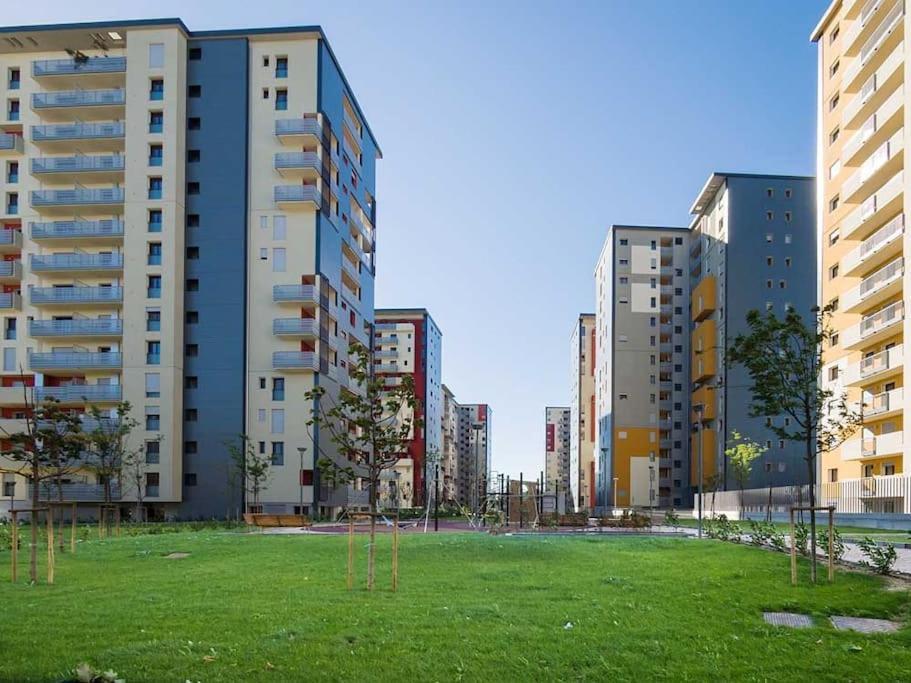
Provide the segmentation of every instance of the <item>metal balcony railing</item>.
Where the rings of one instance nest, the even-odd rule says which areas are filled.
[[[13,293],[0,293],[0,310],[6,310],[13,309],[17,310],[21,309],[21,298],[19,294]]]
[[[68,304],[91,303],[118,303],[123,301],[123,291],[121,287],[72,286],[73,287],[33,287],[29,289],[29,296],[32,304]]]
[[[0,150],[21,150],[22,146],[21,142],[22,138],[20,136],[4,133],[0,133]]]
[[[400,372],[399,366],[396,364],[384,364],[376,364],[373,366],[374,372],[379,373],[395,373]]]
[[[36,77],[60,75],[118,73],[126,71],[126,57],[96,57],[85,59],[72,59],[38,60],[32,62],[32,75]]]
[[[79,220],[63,221],[39,222],[30,224],[30,232],[32,240],[104,237],[115,237],[124,235],[124,221],[111,219],[112,220],[84,221]]]
[[[66,403],[99,402],[116,402],[121,400],[122,392],[122,386],[114,384],[87,384],[83,385],[70,385],[54,387],[35,387],[35,401],[40,401],[51,399]]]
[[[291,185],[289,186],[275,186],[274,191],[274,200],[277,202],[313,202],[318,208],[321,203],[321,196],[318,188],[314,185]]]
[[[104,319],[80,318],[68,320],[29,320],[29,335],[33,337],[70,336],[82,337],[101,336],[117,336],[123,334],[123,319],[108,318]]]
[[[32,140],[38,142],[45,141],[90,139],[123,138],[125,134],[125,128],[123,122],[101,122],[95,123],[54,124],[31,126],[31,132]]]
[[[313,285],[275,285],[273,288],[273,302],[317,302],[317,288]]]
[[[122,367],[122,354],[118,352],[83,352],[75,351],[59,352],[34,352],[29,354],[28,359],[30,369],[57,369],[80,368],[93,368],[106,369]]]
[[[105,500],[105,487],[101,484],[73,483],[65,483],[59,486],[52,482],[43,482],[40,487],[40,499],[50,501],[59,501],[62,497],[63,502],[101,502]],[[111,500],[120,500],[122,496],[120,485],[111,482],[110,491]]]
[[[32,95],[32,107],[36,109],[102,106],[117,106],[125,104],[125,91],[121,89],[109,89],[105,90],[68,91],[52,92],[39,92]]]
[[[103,188],[97,189],[78,188],[70,190],[47,190],[31,191],[31,206],[56,206],[106,204],[116,205],[124,203],[124,192],[122,188]]]
[[[5,245],[21,245],[21,233],[17,230],[5,229],[0,231],[0,246]]]
[[[904,230],[904,214],[899,214],[865,240],[856,248],[847,254],[843,260],[844,266],[846,271],[858,265],[877,252],[886,245],[894,241]]]
[[[316,152],[284,152],[274,154],[274,169],[300,169],[309,168],[318,172],[321,170],[322,164],[320,157]]]
[[[81,253],[60,253],[43,255],[32,254],[30,258],[30,267],[33,272],[39,272],[93,270],[119,270],[123,268],[123,255],[118,253],[103,253],[99,254]]]
[[[311,135],[317,137],[322,136],[322,127],[318,118],[304,117],[305,118],[285,119],[277,120],[275,126],[275,133],[277,136],[288,135]]]
[[[316,336],[319,330],[317,321],[314,319],[296,318],[273,319],[273,334],[278,335],[299,335]]]
[[[279,351],[273,353],[273,369],[307,369],[318,370],[319,366],[319,360],[316,352],[305,352],[299,351],[295,352],[289,351]]]
[[[12,277],[16,276],[21,278],[21,263],[18,261],[0,261],[0,277]]]
[[[123,171],[125,167],[125,158],[120,155],[105,155],[101,156],[83,156],[36,158],[31,160],[31,173],[36,174],[41,174],[86,172]]]

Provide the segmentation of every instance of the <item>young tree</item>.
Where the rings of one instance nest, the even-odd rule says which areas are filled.
[[[237,436],[237,441],[227,441],[226,445],[245,492],[252,496],[252,503],[247,502],[244,508],[245,513],[251,508],[256,508],[259,504],[259,496],[268,486],[272,459],[270,454],[259,454],[253,442],[247,435],[242,434]]]
[[[420,428],[413,379],[410,375],[403,375],[400,383],[391,386],[372,373],[372,354],[367,348],[353,341],[349,347],[348,375],[357,386],[356,390],[342,389],[337,399],[327,394],[324,387],[316,387],[304,396],[313,403],[312,416],[307,422],[308,426],[316,426],[324,433],[337,452],[337,457],[325,449],[325,442],[319,443],[320,457],[317,465],[332,485],[349,484],[356,479],[364,479],[368,486],[371,517],[368,556],[368,590],[373,589],[375,558],[375,516],[378,510],[381,477],[384,471],[392,469],[407,450],[415,429]]]
[[[742,519],[744,510],[744,490],[751,474],[753,462],[761,456],[767,449],[750,439],[745,439],[738,431],[732,430],[732,445],[724,451],[732,468],[733,474],[740,493],[740,513]]]
[[[119,475],[124,486],[124,491],[133,491],[136,501],[135,521],[139,522],[144,521],[144,502],[146,474],[148,470],[145,445],[128,451],[123,456],[121,469]]]
[[[120,403],[111,411],[103,411],[93,404],[87,412],[91,419],[91,429],[82,433],[88,454],[86,468],[93,473],[102,484],[104,492],[104,503],[112,504],[112,482],[121,480],[125,459],[141,454],[144,460],[144,446],[131,444],[131,434],[141,424],[131,415],[132,407],[128,400]]]
[[[4,470],[26,477],[30,484],[31,508],[40,508],[42,482],[50,480],[60,481],[63,472],[72,472],[82,452],[82,441],[80,435],[80,421],[78,417],[62,409],[58,401],[50,399],[37,404],[30,398],[30,388],[23,385],[24,431],[12,433],[2,429],[6,446],[2,454],[8,462]],[[37,558],[38,526],[36,513],[31,514],[30,580],[37,583]]]
[[[791,425],[775,420],[769,428],[780,438],[803,444],[809,484],[810,508],[816,507],[816,462],[818,454],[835,449],[856,431],[862,420],[862,414],[849,406],[846,395],[827,388],[820,376],[824,346],[831,342],[833,334],[830,324],[831,307],[812,309],[812,324],[808,326],[796,311],[789,310],[783,320],[770,313],[763,315],[754,310],[747,314],[748,333],[737,335],[728,351],[728,363],[744,366],[750,378],[752,396],[749,415],[756,417],[789,416]],[[811,578],[816,581],[816,513],[811,509]]]

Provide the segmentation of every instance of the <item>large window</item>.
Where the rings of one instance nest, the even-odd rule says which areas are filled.
[[[165,47],[163,43],[151,43],[149,46],[149,68],[164,68],[165,52]]]
[[[272,442],[271,463],[274,466],[280,466],[284,464],[284,442]]]

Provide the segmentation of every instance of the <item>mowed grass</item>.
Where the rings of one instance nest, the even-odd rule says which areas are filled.
[[[832,614],[896,618],[908,624],[909,595],[872,576],[840,571],[835,585],[808,586],[808,566],[801,564],[801,586],[790,587],[788,556],[745,546],[667,537],[510,537],[473,534],[408,534],[401,537],[399,592],[390,592],[390,535],[379,537],[378,588],[373,594],[363,590],[367,538],[357,537],[359,589],[345,590],[346,537],[276,536],[208,531],[81,542],[77,555],[58,557],[56,585],[9,584],[9,553],[1,553],[0,681],[56,681],[82,661],[117,672],[129,682],[337,680],[341,681],[730,680],[907,680],[911,666],[911,627],[889,636],[836,632],[825,619]],[[816,617],[816,627],[801,631],[765,626],[762,610],[806,612]],[[190,553],[186,559],[165,559],[172,552]]]

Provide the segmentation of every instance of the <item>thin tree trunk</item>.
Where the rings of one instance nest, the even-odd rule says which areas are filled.
[[[368,549],[368,580],[367,585],[368,591],[372,591],[374,587],[375,573],[375,545],[376,523],[376,515],[378,510],[377,497],[378,475],[376,478],[372,477],[369,491],[371,516],[370,519],[370,539]]]
[[[812,441],[808,439],[807,444],[807,461],[809,477],[810,535],[811,576],[811,582],[815,584],[817,577],[816,534],[815,470],[812,454],[813,445]]]
[[[32,471],[33,476],[32,495],[32,511],[30,515],[31,538],[29,574],[31,583],[37,583],[38,574],[37,569],[38,522],[36,509],[38,508],[40,501],[40,489],[39,468],[37,462],[33,462]]]

